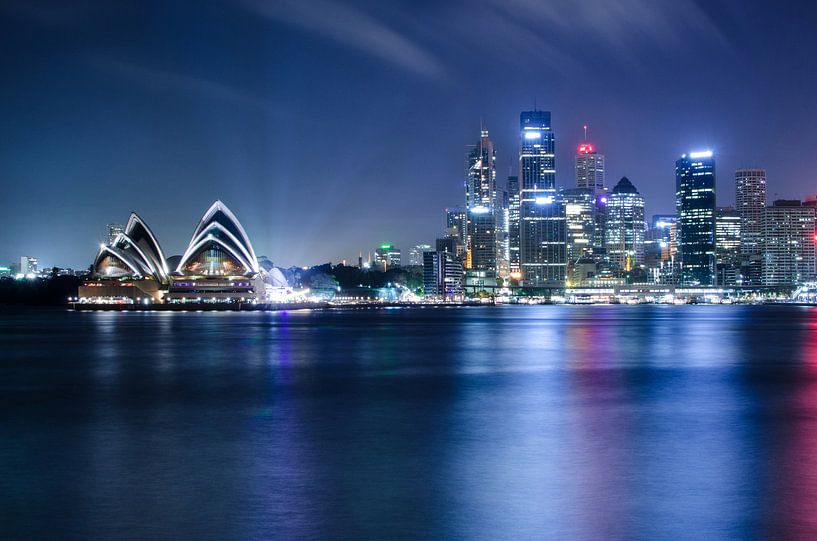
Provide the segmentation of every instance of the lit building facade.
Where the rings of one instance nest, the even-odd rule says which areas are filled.
[[[597,153],[594,145],[588,142],[584,142],[578,146],[575,161],[576,184],[577,188],[592,190],[594,194],[605,192],[605,160],[604,155]]]
[[[423,275],[424,292],[426,297],[437,297],[447,300],[461,297],[463,293],[463,268],[460,260],[450,252],[424,252]]]
[[[556,189],[555,137],[551,125],[551,113],[546,111],[527,111],[520,114],[520,153],[519,160],[520,182],[520,264],[523,286],[564,286],[567,274],[565,207]]]
[[[503,214],[502,205],[497,193],[495,161],[496,157],[494,147],[487,130],[482,129],[479,143],[468,153],[468,166],[466,180],[466,244],[467,254],[466,267],[476,275],[489,280],[498,276],[502,264],[504,235],[500,227]]]
[[[565,208],[566,234],[566,253],[569,267],[582,259],[592,259],[594,252],[593,242],[595,233],[595,207],[596,197],[593,190],[584,188],[562,190],[561,195]]]
[[[796,285],[815,280],[817,260],[815,254],[815,207],[803,205],[799,200],[778,200],[764,210],[763,228],[764,248],[762,272],[762,282],[764,286],[781,286]]]
[[[509,176],[507,180],[508,206],[508,247],[509,267],[510,277],[517,280],[521,278],[520,265],[520,188],[518,176]]]
[[[715,228],[715,160],[712,151],[704,151],[682,156],[676,163],[676,203],[679,232],[679,248],[681,264],[681,284],[688,286],[709,286],[716,285]]]
[[[644,264],[645,221],[644,216],[644,199],[627,177],[623,177],[613,189],[609,196],[607,209],[606,246],[607,258],[611,264],[624,272],[628,272]]]
[[[401,266],[401,250],[389,243],[383,243],[375,250],[374,257],[375,266],[378,270],[385,271],[391,268],[396,268]]]
[[[764,213],[766,207],[767,189],[766,171],[762,169],[754,169],[738,169],[735,174],[736,198],[736,209],[740,217],[741,229],[740,256],[741,260],[743,284],[753,286],[762,285],[762,274],[764,243],[763,233]]]
[[[447,252],[451,254],[461,262],[465,261],[465,247],[458,236],[448,235],[448,236],[436,239],[435,246],[436,251],[441,252]]]
[[[274,268],[267,272],[261,270],[255,253],[246,231],[229,208],[220,201],[216,201],[207,210],[196,227],[183,255],[167,259],[153,232],[137,214],[132,213],[122,233],[118,233],[112,243],[101,246],[93,262],[93,280],[79,287],[80,298],[86,302],[160,302],[171,303],[248,302],[263,299],[268,288],[279,289],[286,286],[286,282],[279,270]],[[171,269],[169,264],[170,260],[178,260]]]
[[[464,246],[466,242],[466,236],[467,224],[466,211],[460,207],[451,207],[445,209],[446,215],[446,235],[454,235],[458,237]]]
[[[717,207],[716,212],[716,223],[715,238],[716,250],[717,284],[721,286],[733,286],[742,284],[740,259],[741,233],[741,219],[736,209],[732,207]]]
[[[431,251],[432,249],[431,245],[425,244],[421,244],[413,246],[409,253],[409,266],[423,266],[423,253],[427,251]]]
[[[30,256],[22,256],[20,259],[20,266],[19,273],[26,276],[36,275],[38,271],[38,262],[37,258]]]

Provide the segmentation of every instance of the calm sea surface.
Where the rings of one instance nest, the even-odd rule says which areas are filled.
[[[817,309],[796,307],[682,306],[511,306],[272,313],[75,313],[64,311],[0,309],[0,539],[582,539],[817,539]]]

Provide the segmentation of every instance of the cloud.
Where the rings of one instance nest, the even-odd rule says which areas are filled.
[[[189,97],[198,97],[230,103],[241,107],[279,116],[289,116],[286,112],[273,106],[270,102],[232,86],[220,82],[175,72],[145,66],[104,56],[94,55],[83,56],[84,63],[105,73],[140,86],[148,91],[157,92],[173,92]]]
[[[443,73],[442,67],[434,57],[417,44],[372,16],[350,6],[331,0],[244,0],[243,5],[249,10],[267,19],[295,27],[334,41],[420,75],[432,78],[440,78]]]

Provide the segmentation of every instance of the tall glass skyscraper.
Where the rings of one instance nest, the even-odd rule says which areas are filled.
[[[467,227],[466,211],[462,208],[458,207],[450,207],[446,209],[446,235],[452,235],[458,237],[463,245],[464,246],[466,241]]]
[[[595,233],[595,217],[596,197],[591,189],[581,188],[565,189],[561,192],[562,200],[565,206],[567,251],[568,267],[583,259],[592,259],[594,252],[593,242]]]
[[[605,191],[605,171],[604,156],[596,152],[595,146],[586,142],[578,146],[575,160],[576,184],[578,188],[589,189],[597,194]]]
[[[478,273],[481,278],[486,278],[485,285],[497,276],[500,264],[498,260],[502,255],[502,233],[499,226],[501,221],[502,205],[497,199],[495,159],[496,159],[494,147],[487,130],[482,129],[479,143],[468,153],[468,166],[466,178],[466,246],[467,252],[466,267]],[[496,285],[495,281],[490,285]]]
[[[759,286],[762,282],[762,275],[764,240],[763,224],[766,205],[766,171],[762,169],[740,169],[735,172],[736,190],[736,209],[740,219],[740,256],[744,285]]]
[[[681,285],[716,285],[715,226],[716,199],[715,194],[715,159],[711,150],[683,155],[676,163],[676,203],[679,233],[679,250],[681,258]]]
[[[519,221],[520,211],[520,185],[518,176],[509,176],[507,180],[508,206],[508,224],[509,236],[508,240],[509,248],[509,267],[511,278],[520,279],[520,225]]]
[[[566,230],[564,205],[557,193],[555,182],[555,138],[551,126],[551,113],[546,111],[527,111],[520,114],[520,265],[524,286],[562,286],[566,278]]]
[[[613,189],[608,201],[607,209],[606,240],[606,252],[610,262],[622,271],[628,272],[644,264],[645,217],[644,212],[644,199],[627,177],[623,177]]]

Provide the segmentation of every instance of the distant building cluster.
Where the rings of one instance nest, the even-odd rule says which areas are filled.
[[[631,180],[624,176],[610,189],[605,180],[605,156],[597,151],[596,145],[586,140],[578,146],[574,157],[575,187],[556,188],[555,138],[550,112],[534,110],[521,113],[519,129],[518,175],[508,176],[504,187],[497,183],[495,147],[484,127],[475,146],[468,153],[463,207],[446,208],[446,231],[423,261],[426,292],[441,296],[512,286],[535,288],[604,287],[627,284],[658,284],[684,287],[791,286],[813,281],[817,273],[815,222],[816,199],[766,201],[766,172],[762,169],[741,169],[735,172],[736,207],[717,207],[715,157],[711,150],[686,153],[675,162],[676,214],[645,217],[645,200]]]

